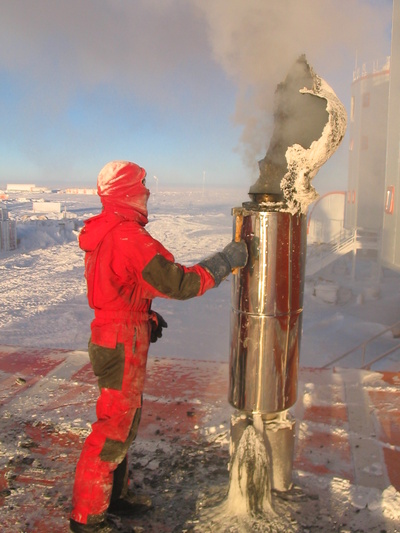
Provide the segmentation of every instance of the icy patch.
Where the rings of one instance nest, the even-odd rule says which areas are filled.
[[[351,505],[358,509],[362,509],[367,508],[371,511],[375,511],[380,512],[392,520],[396,520],[400,519],[400,495],[393,486],[390,486],[382,492],[375,488],[356,486],[351,486],[342,480],[339,481],[335,480],[332,484],[333,491],[334,490],[342,491],[342,494],[347,491]]]

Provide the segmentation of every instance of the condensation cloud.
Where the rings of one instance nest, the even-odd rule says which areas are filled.
[[[284,79],[290,67],[301,54],[305,53],[310,63],[321,77],[326,78],[342,100],[347,101],[352,74],[349,70],[349,57],[354,61],[371,61],[391,52],[387,47],[392,5],[392,1],[369,2],[362,0],[250,0],[246,2],[239,0],[197,0],[195,4],[207,21],[215,58],[238,85],[239,94],[235,114],[236,121],[243,125],[242,141],[249,164],[257,165],[257,155],[264,152],[272,124],[270,120],[273,103],[273,94],[278,83]]]

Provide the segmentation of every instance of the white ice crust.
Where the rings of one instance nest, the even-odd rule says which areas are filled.
[[[322,165],[331,157],[338,147],[344,136],[347,124],[347,114],[343,105],[330,86],[320,77],[314,74],[314,85],[312,89],[305,88],[299,91],[304,94],[310,94],[325,99],[327,103],[326,110],[330,116],[319,139],[313,142],[308,149],[304,148],[299,144],[294,144],[288,148],[285,155],[287,162],[288,171],[280,182],[287,204],[287,210],[293,214],[299,212],[305,214],[310,204],[317,199],[318,195],[311,182]]]

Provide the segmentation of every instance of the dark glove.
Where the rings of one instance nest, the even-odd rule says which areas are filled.
[[[150,341],[151,343],[155,343],[158,339],[162,337],[162,329],[168,327],[167,323],[159,313],[152,311],[151,314],[150,318],[151,322],[151,336]]]
[[[245,266],[247,262],[248,254],[246,243],[243,241],[236,242],[232,241],[224,248],[222,252],[217,253],[200,262],[200,265],[206,268],[211,273],[214,278],[215,286],[218,286],[224,278],[225,279],[233,269]]]
[[[248,252],[246,244],[243,240],[238,242],[232,241],[224,248],[222,252],[226,257],[229,263],[232,270],[236,268],[240,268],[245,266],[247,262],[248,256]]]

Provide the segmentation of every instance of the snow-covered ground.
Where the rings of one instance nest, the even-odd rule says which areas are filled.
[[[10,217],[17,221],[19,249],[0,253],[0,345],[77,350],[71,357],[81,361],[87,346],[92,311],[87,307],[82,253],[78,246],[77,236],[84,219],[101,211],[98,196],[14,193],[2,204],[8,207]],[[305,288],[301,358],[301,367],[320,367],[400,320],[400,275],[385,269],[377,282],[376,265],[373,258],[359,257],[356,280],[351,279],[351,258],[341,259],[306,281]],[[149,231],[171,251],[179,262],[189,265],[220,249],[232,238],[231,208],[247,200],[246,190],[161,190],[152,194],[149,204]],[[202,298],[181,302],[156,299],[153,306],[169,322],[162,339],[151,347],[151,364],[171,358],[224,362],[228,361],[229,337],[230,282],[229,277],[219,288],[208,292]],[[338,517],[351,501],[352,520],[359,528],[340,529],[332,522],[329,531],[368,531],[368,513],[356,514],[368,504],[371,509],[378,504],[389,512],[393,525],[400,519],[398,508],[400,497],[393,487],[388,487],[385,492],[351,484],[348,480],[329,476],[310,476],[298,471],[296,480],[307,491],[321,493],[320,508],[316,510],[314,496],[295,502],[282,504],[303,517],[304,528],[292,531],[318,531],[318,521]],[[226,463],[228,455],[227,425],[229,415],[216,406],[210,409],[207,431],[214,429],[213,438],[222,438],[220,451],[215,450],[215,463],[220,465],[219,452]],[[6,422],[2,446],[7,459],[17,457],[23,444],[7,428],[13,420]],[[89,421],[76,401],[70,408],[71,418],[63,421],[72,431],[77,423],[83,435],[87,433]],[[368,348],[367,360],[391,348],[399,341],[388,331]],[[41,215],[32,211],[32,200],[49,200],[63,203],[63,213]],[[317,288],[323,284],[335,284],[338,288],[337,303],[328,303],[318,296]],[[400,350],[374,366],[373,370],[399,371]],[[360,368],[363,356],[359,350],[341,362],[339,366]],[[160,451],[156,446],[154,453],[139,442],[135,450],[145,463]],[[317,399],[315,384],[305,382],[303,404],[306,398]],[[188,450],[177,448],[182,464],[176,458],[177,468],[186,469]],[[299,442],[316,429],[303,422]],[[169,457],[162,471],[169,480]],[[253,524],[254,531],[263,531],[263,525]],[[378,520],[370,531],[380,531]],[[198,466],[198,480],[202,478],[202,465]],[[195,458],[200,452],[194,447],[191,452]],[[398,531],[385,525],[386,531]],[[177,510],[171,507],[171,517]],[[379,381],[379,374],[372,377]]]
[[[83,269],[83,254],[77,243],[77,235],[84,219],[100,212],[99,197],[89,195],[66,195],[57,193],[20,195],[14,193],[2,204],[7,206],[10,217],[16,219],[19,245],[16,251],[0,252],[0,342],[4,344],[51,348],[86,349],[92,313],[86,302]],[[307,280],[305,286],[301,366],[322,366],[400,320],[400,275],[385,269],[379,282],[376,281],[376,265],[374,260],[360,257],[357,261],[357,274],[355,282],[351,280],[351,259],[349,255]],[[149,202],[149,219],[148,230],[174,254],[177,261],[189,265],[220,249],[231,239],[232,229],[231,208],[248,200],[246,190],[164,190],[153,192]],[[210,291],[201,298],[182,302],[156,300],[152,306],[166,318],[169,326],[160,342],[151,347],[151,355],[227,362],[229,339],[230,278],[217,289]],[[389,331],[368,347],[367,361],[398,343]],[[32,212],[32,201],[48,200],[62,203],[62,213],[44,215]],[[323,283],[330,284],[335,283],[338,287],[338,299],[334,304],[323,301],[315,289]],[[398,371],[400,359],[400,350],[372,368]],[[360,367],[362,363],[362,351],[357,351],[342,362],[342,366]]]

